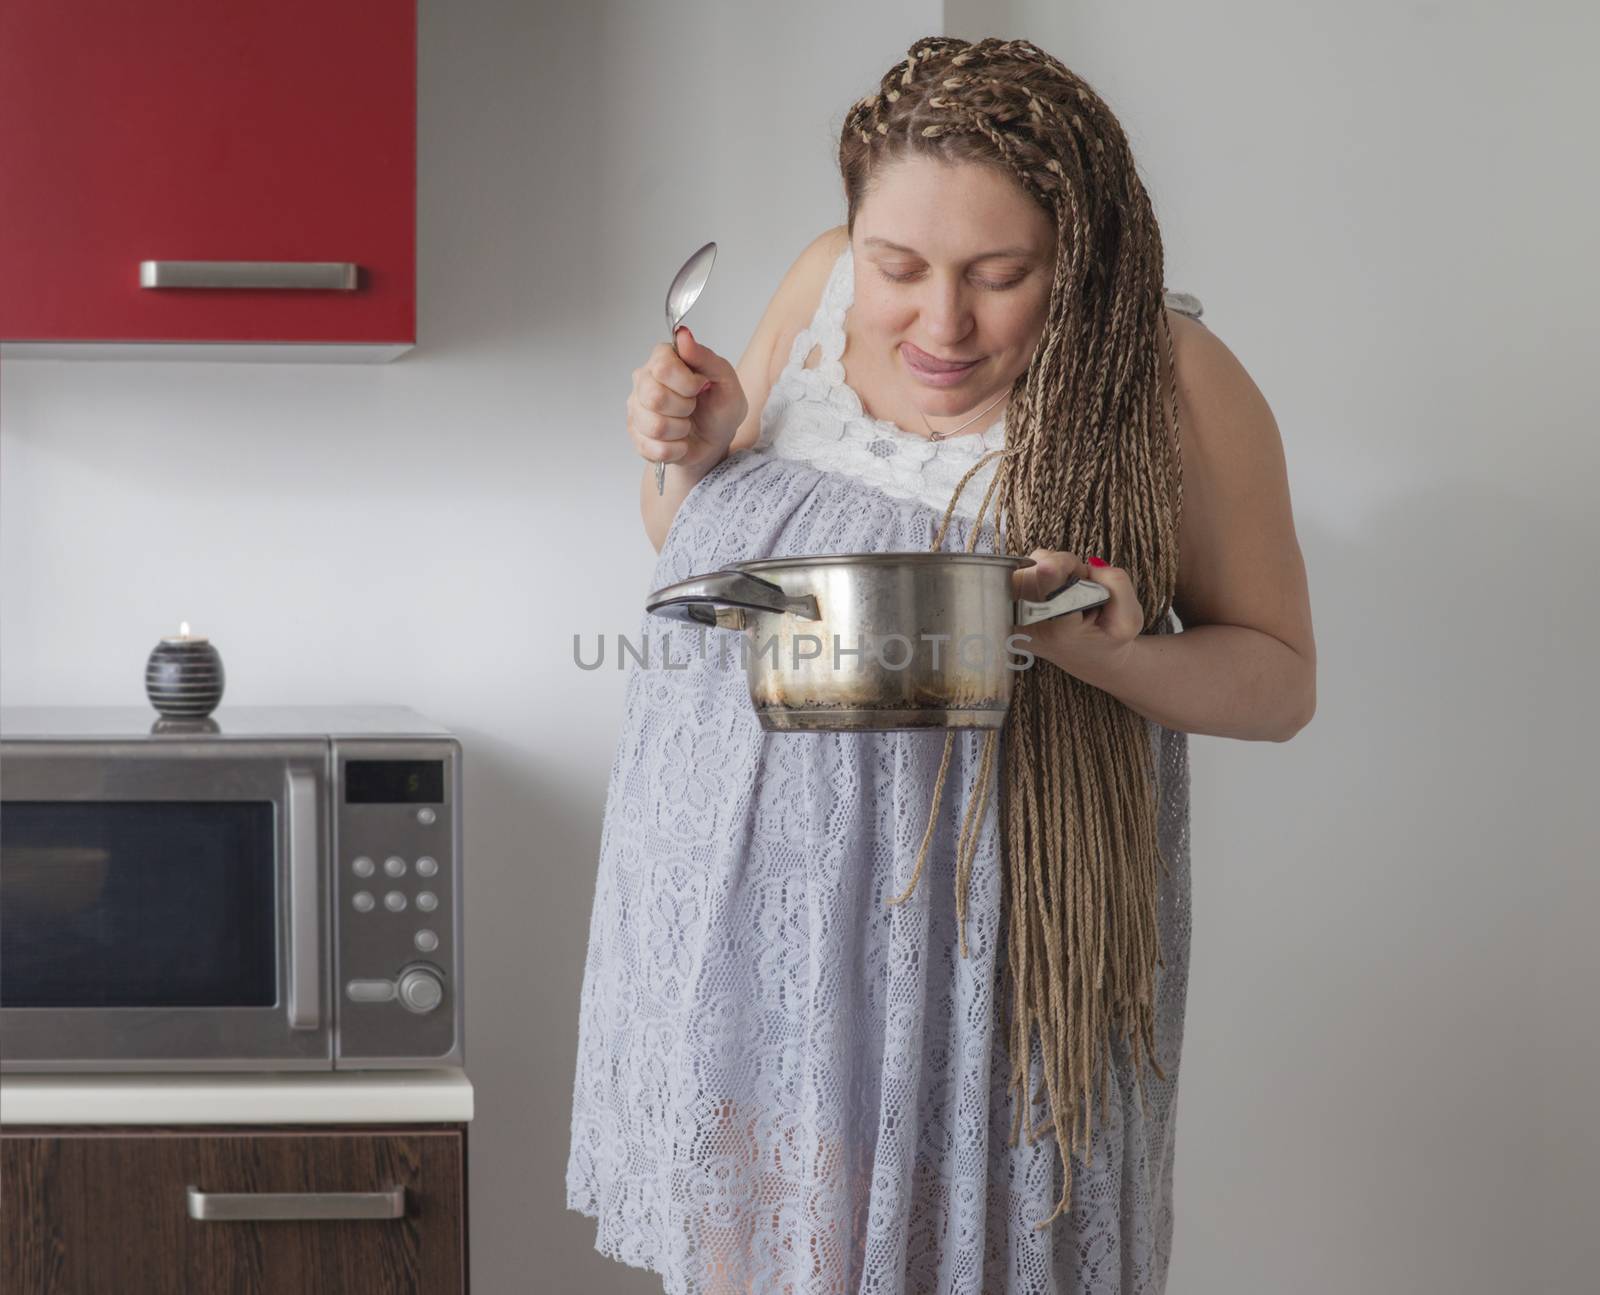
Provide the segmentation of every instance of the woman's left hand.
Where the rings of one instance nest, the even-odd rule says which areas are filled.
[[[1110,590],[1110,600],[1098,606],[1025,627],[1013,627],[1017,647],[1040,656],[1067,671],[1096,684],[1116,674],[1143,630],[1145,617],[1128,572],[1092,556],[1087,562],[1066,551],[1036,550],[1031,555],[1036,564],[1013,572],[1014,596],[1041,602],[1076,577],[1086,577]]]

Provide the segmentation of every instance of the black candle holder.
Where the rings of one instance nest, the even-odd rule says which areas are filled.
[[[210,714],[220,702],[225,684],[223,664],[219,653],[206,637],[190,635],[185,622],[178,637],[163,637],[149,655],[145,673],[146,692],[152,704],[162,715],[178,719],[202,719]]]

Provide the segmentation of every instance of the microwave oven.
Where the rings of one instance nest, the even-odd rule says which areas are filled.
[[[0,1071],[340,1070],[434,1068],[464,1061],[461,746],[452,734],[406,707],[221,708],[207,720],[166,720],[144,707],[0,707]]]

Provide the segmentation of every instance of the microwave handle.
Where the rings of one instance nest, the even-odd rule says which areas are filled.
[[[320,1027],[320,897],[319,893],[321,832],[319,820],[320,796],[315,774],[304,771],[288,772],[288,844],[290,960],[287,991],[288,1023],[291,1030],[314,1030]]]

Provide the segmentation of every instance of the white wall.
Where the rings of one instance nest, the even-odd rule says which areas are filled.
[[[844,217],[833,151],[844,112],[916,38],[941,30],[939,0],[746,6],[707,0],[457,4],[421,0],[419,111],[419,348],[403,361],[374,367],[118,362],[8,362],[0,376],[0,703],[144,704],[143,661],[156,640],[186,618],[223,653],[229,704],[404,702],[457,729],[466,745],[468,1070],[478,1093],[470,1144],[471,1263],[477,1295],[529,1290],[660,1291],[660,1280],[595,1254],[593,1223],[563,1207],[579,995],[606,782],[620,720],[622,674],[575,667],[572,634],[635,635],[655,556],[638,520],[639,461],[623,429],[631,371],[665,334],[664,293],[681,260],[709,238],[721,244],[713,278],[689,319],[700,339],[737,360],[781,275],[805,243]]]
[[[185,617],[225,655],[229,703],[406,702],[457,728],[468,749],[469,1069],[479,1092],[471,1149],[472,1264],[477,1292],[552,1290],[654,1291],[660,1280],[594,1255],[592,1224],[562,1207],[577,1005],[605,783],[620,715],[621,675],[572,665],[571,634],[630,632],[654,556],[637,522],[637,472],[621,423],[630,371],[664,330],[660,300],[679,260],[708,237],[722,244],[714,278],[690,320],[704,341],[736,356],[792,255],[843,212],[831,154],[842,113],[921,34],[1025,34],[1088,77],[1128,126],[1165,227],[1173,287],[1191,290],[1270,399],[1283,430],[1321,651],[1319,715],[1290,745],[1194,740],[1194,946],[1178,1150],[1174,1292],[1577,1292],[1593,1281],[1600,1141],[1590,1099],[1599,1067],[1596,838],[1585,800],[1595,770],[1592,572],[1596,329],[1587,309],[1600,193],[1586,161],[1597,105],[1584,62],[1600,23],[1575,5],[1174,3],[897,3],[446,4],[422,0],[419,350],[386,367],[23,362],[0,375],[0,701],[139,704],[147,649]]]

